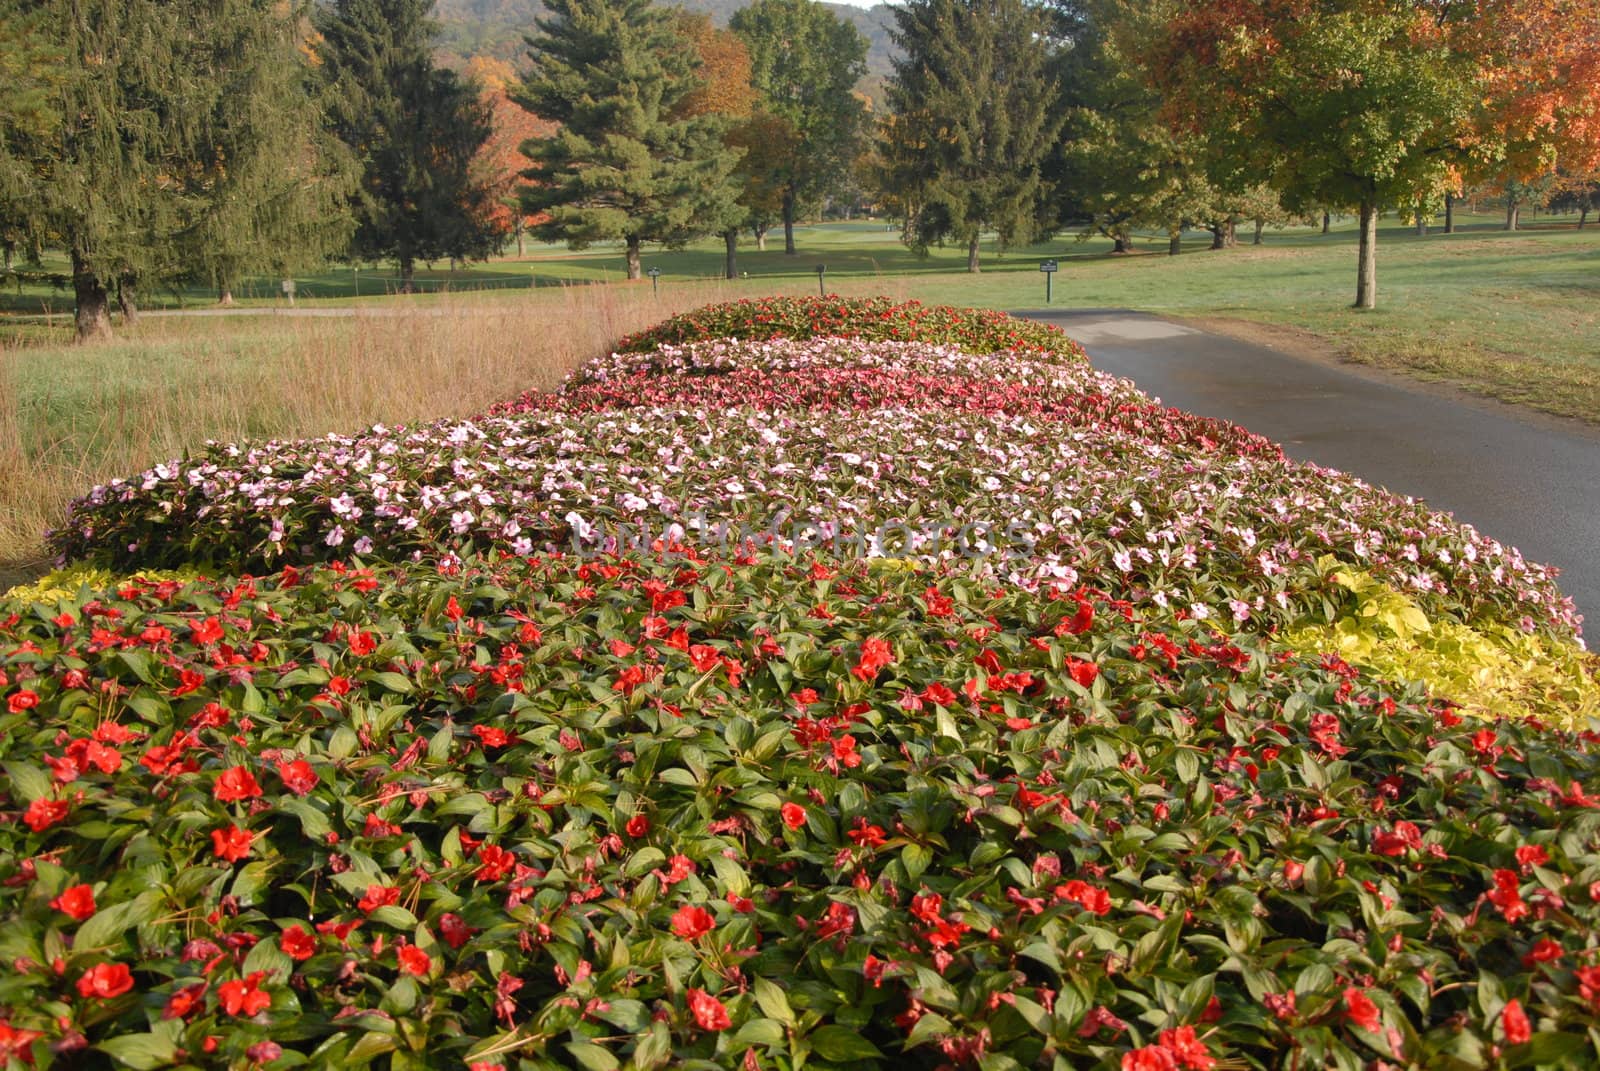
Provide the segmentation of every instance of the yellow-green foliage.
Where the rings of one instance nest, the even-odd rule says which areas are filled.
[[[34,583],[12,588],[0,595],[0,599],[28,603],[54,603],[62,599],[74,597],[85,587],[93,591],[105,590],[130,577],[82,564],[74,564],[46,575]],[[157,581],[170,579],[187,580],[200,574],[192,570],[174,571],[143,571],[135,575],[143,579]]]
[[[1330,623],[1308,624],[1284,632],[1282,639],[1293,649],[1309,652],[1336,652],[1347,661],[1390,679],[1420,681],[1436,696],[1460,703],[1467,712],[1484,717],[1534,717],[1551,726],[1575,730],[1593,728],[1600,712],[1600,661],[1574,644],[1525,633],[1509,625],[1468,626],[1449,619],[1430,620],[1416,604],[1379,579],[1326,557],[1318,563],[1349,596],[1339,617]]]

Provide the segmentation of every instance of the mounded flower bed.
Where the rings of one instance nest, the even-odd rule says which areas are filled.
[[[1339,662],[1288,657],[1257,640],[1083,591],[1054,598],[895,568],[774,562],[759,563],[512,561],[459,571],[317,569],[272,580],[141,584],[0,621],[6,678],[5,767],[14,804],[0,889],[10,1041],[52,1046],[80,1067],[106,1053],[133,1066],[320,1065],[387,1059],[391,1066],[682,1066],[698,1058],[729,1066],[984,1064],[988,1066],[1356,1066],[1376,1056],[1434,1067],[1576,1060],[1600,1006],[1600,862],[1594,740],[1461,720],[1445,707],[1387,691]]]
[[[1600,769],[1589,725],[1575,615],[1543,569],[1449,518],[1331,471],[1295,464],[1248,431],[1167,409],[1089,366],[1062,335],[993,314],[831,299],[737,303],[675,318],[578,371],[559,394],[518,398],[482,419],[292,443],[221,445],[86,496],[56,543],[71,558],[119,569],[200,566],[225,579],[52,579],[0,607],[0,998],[0,1060],[67,1067],[858,1067],[1107,1068],[1593,1066],[1600,1057]],[[1449,661],[1469,640],[1476,666],[1562,652],[1515,687],[1474,690],[1472,719],[1442,695],[1384,682],[1319,647],[1323,639],[1393,668],[1424,664],[1437,690],[1476,671]],[[766,528],[782,508],[799,526],[718,546],[717,523]],[[844,555],[816,540],[873,536],[888,521],[918,530]]]

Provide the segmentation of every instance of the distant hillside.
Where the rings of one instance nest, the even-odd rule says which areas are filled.
[[[447,61],[457,66],[476,56],[488,56],[520,65],[524,57],[523,36],[534,31],[534,18],[545,10],[540,0],[436,0],[435,16],[443,28],[439,45]],[[883,86],[890,73],[893,48],[888,29],[894,22],[888,6],[883,4],[868,9],[838,4],[824,4],[840,18],[855,25],[868,42],[867,73],[857,88],[882,111]],[[711,15],[716,24],[725,26],[734,12],[747,5],[750,0],[682,0],[681,7]]]

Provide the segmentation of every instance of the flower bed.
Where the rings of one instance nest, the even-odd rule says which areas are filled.
[[[1056,354],[1082,363],[1088,361],[1081,347],[1054,326],[1017,319],[998,311],[923,305],[917,301],[895,302],[891,299],[797,298],[775,297],[711,305],[679,315],[620,341],[616,349],[625,352],[648,352],[664,346],[725,338],[745,339],[847,337],[873,341],[916,341],[955,345],[970,353],[982,354],[1000,351],[1032,351]]]
[[[1027,584],[1091,578],[1201,613],[1266,623],[1296,618],[1334,590],[1314,562],[1324,553],[1361,566],[1423,600],[1430,610],[1469,621],[1487,618],[1571,638],[1577,618],[1544,569],[1440,514],[1336,472],[1288,461],[1260,437],[1154,405],[1130,386],[1071,363],[1006,354],[964,357],[940,346],[817,342],[724,342],[596,362],[542,411],[300,442],[221,445],[90,492],[52,542],[65,557],[140,569],[206,561],[231,571],[354,554],[423,558],[495,548],[523,552],[631,531],[660,533],[672,526],[742,524],[759,533],[774,524],[870,543],[885,526],[931,527],[928,540],[902,552],[936,559],[978,555],[990,572]],[[944,378],[918,404],[911,387]],[[630,390],[655,404],[622,408]],[[1023,411],[996,410],[1015,399]]]
[[[0,750],[9,821],[0,825],[1,1053],[74,1066],[347,1066],[376,1058],[395,1066],[791,1066],[806,1053],[808,1066],[1356,1067],[1376,1059],[1427,1067],[1588,1063],[1600,996],[1600,816],[1594,739],[1461,720],[1445,706],[1386,690],[1339,661],[1288,657],[1225,620],[1203,622],[1085,590],[1056,595],[862,563],[794,563],[506,561],[492,566],[291,569],[272,581],[148,582],[45,604],[0,604]]]

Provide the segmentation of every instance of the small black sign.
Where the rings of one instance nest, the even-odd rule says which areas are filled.
[[[1039,270],[1045,273],[1052,273],[1058,271],[1057,261],[1053,260],[1045,260],[1040,263]]]

